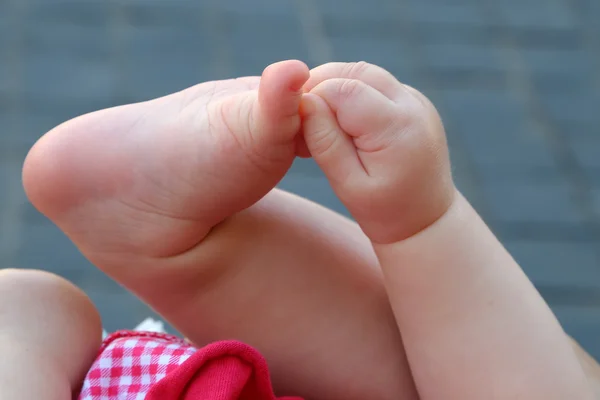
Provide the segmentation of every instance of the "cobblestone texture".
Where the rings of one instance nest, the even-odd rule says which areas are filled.
[[[346,0],[342,6],[334,0],[85,0],[0,0],[0,265],[50,269],[68,278],[85,289],[100,308],[108,329],[127,327],[145,316],[149,310],[93,268],[61,233],[28,204],[20,183],[20,167],[27,150],[41,135],[64,120],[92,110],[157,97],[206,80],[257,74],[270,62],[290,58],[300,58],[312,66],[332,60],[343,61],[367,60],[384,66],[403,81],[421,89],[437,104],[447,127],[457,183],[517,259],[559,316],[566,329],[596,356],[600,357],[600,111],[600,3],[596,0],[464,0],[449,2],[442,0]],[[312,161],[299,160],[280,186],[345,212]]]

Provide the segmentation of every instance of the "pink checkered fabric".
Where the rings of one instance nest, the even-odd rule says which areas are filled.
[[[106,339],[98,356],[85,378],[78,400],[143,400],[152,386],[192,356],[197,350],[186,342],[174,336],[147,332],[139,332],[121,331],[110,336]]]

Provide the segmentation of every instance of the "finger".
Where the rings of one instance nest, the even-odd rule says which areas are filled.
[[[266,68],[261,78],[258,90],[258,106],[253,109],[254,114],[253,123],[251,127],[252,133],[259,135],[269,135],[275,141],[288,142],[296,136],[300,128],[299,108],[302,94],[302,88],[309,76],[309,69],[303,62],[291,60],[273,64]]]
[[[327,80],[337,78],[359,80],[379,91],[385,96],[391,99],[397,98],[404,90],[403,85],[388,71],[378,66],[364,62],[349,63],[337,62],[322,65],[311,70],[309,79],[304,86],[304,91],[311,91],[314,87]]]
[[[323,99],[316,95],[309,93],[303,96],[301,111],[303,118],[303,133],[306,145],[314,160],[321,168],[334,187],[339,183],[344,182],[352,175],[365,173],[352,140],[338,124],[334,113]]]
[[[354,139],[354,144],[359,151],[366,152],[375,152],[389,146],[392,140],[396,137],[395,133],[401,128],[403,116],[398,107],[394,102],[372,87],[359,80],[343,79],[330,79],[316,86],[311,92],[321,97],[336,114],[338,123],[342,130],[348,135]]]

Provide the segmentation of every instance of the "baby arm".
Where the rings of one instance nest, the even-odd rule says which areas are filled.
[[[452,183],[448,152],[443,127],[435,109],[427,99],[415,90],[400,83],[384,70],[367,64],[330,64],[313,73],[308,86],[311,91],[304,99],[304,133],[308,148],[327,176],[336,192],[371,240],[383,271],[384,279],[419,394],[423,400],[438,399],[591,399],[590,387],[575,354],[557,320],[521,270]],[[357,72],[362,78],[346,79]]]
[[[90,300],[78,289],[63,279],[45,272],[36,271],[0,269],[0,400],[70,400],[79,388],[100,347],[102,330],[99,315]]]

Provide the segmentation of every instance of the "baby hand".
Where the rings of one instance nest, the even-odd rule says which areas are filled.
[[[302,101],[303,127],[306,144],[312,156],[324,172],[336,193],[372,241],[381,244],[397,242],[415,234],[433,223],[445,213],[453,201],[455,190],[451,174],[445,133],[439,116],[433,105],[419,92],[397,81],[391,74],[379,67],[364,63],[331,63],[315,69],[305,87],[306,92]]]

